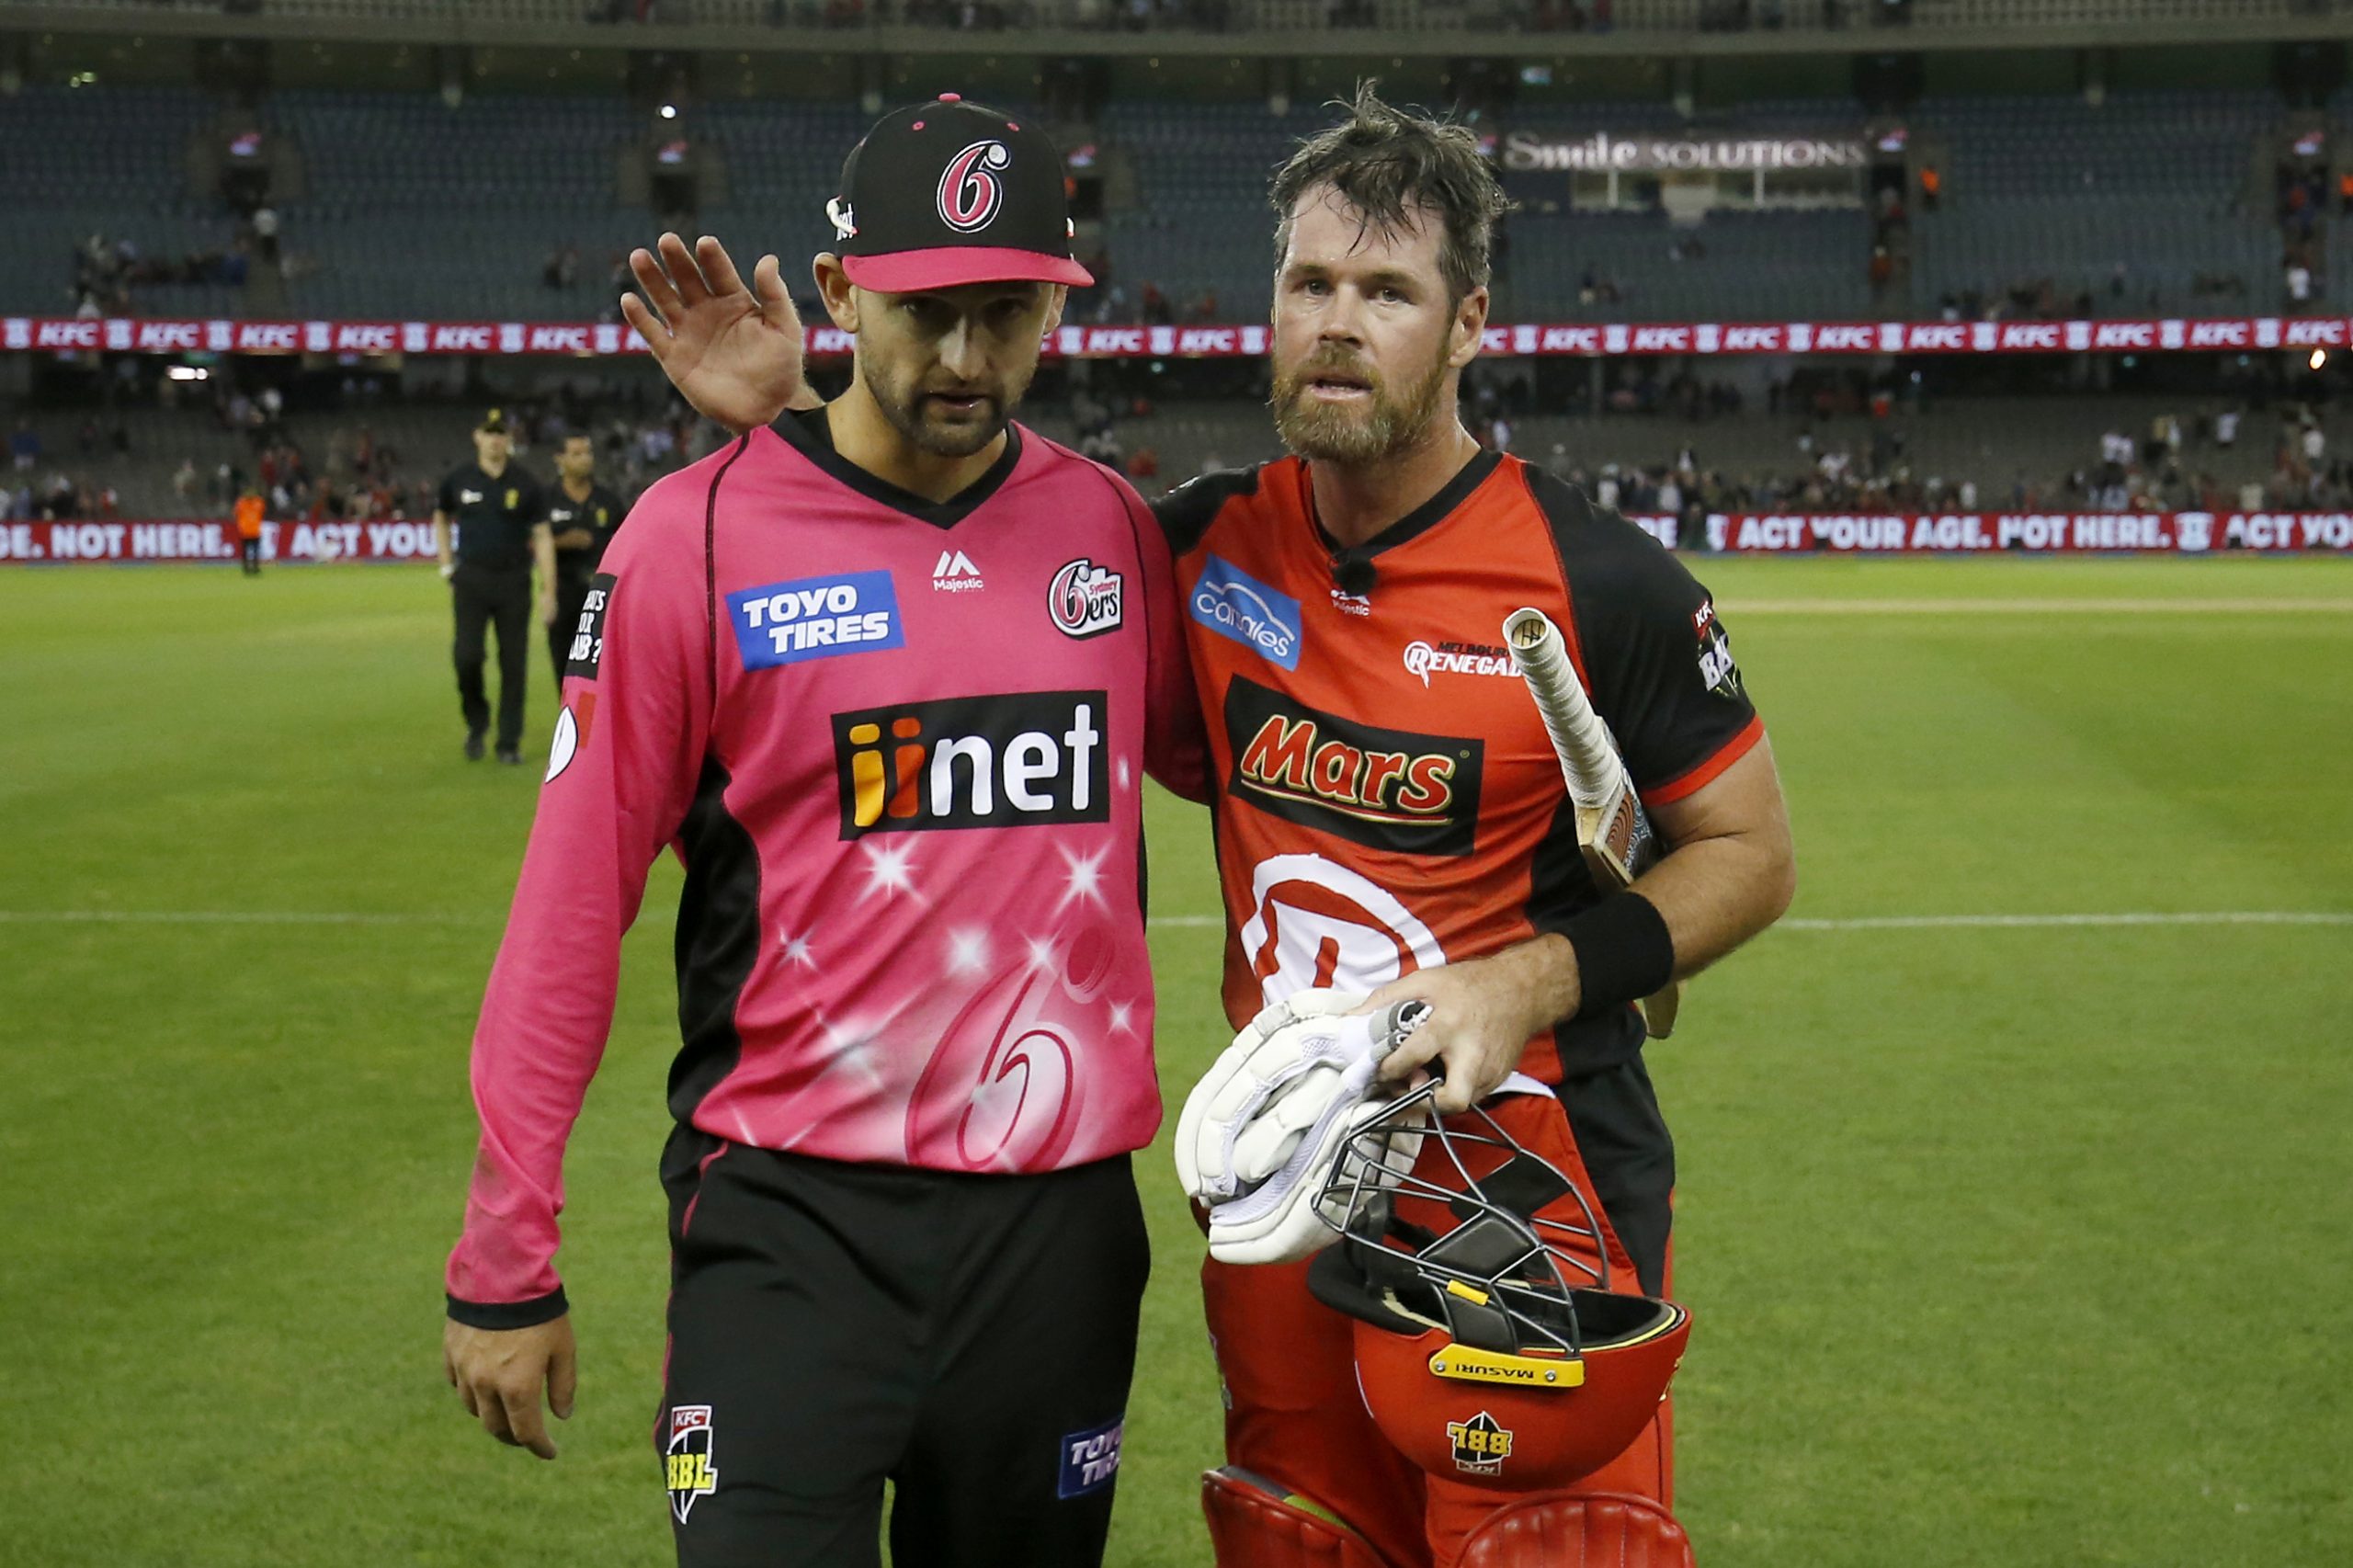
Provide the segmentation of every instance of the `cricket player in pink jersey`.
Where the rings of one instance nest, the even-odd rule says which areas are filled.
[[[652,488],[604,556],[575,634],[539,813],[473,1043],[472,1085],[483,1129],[461,1237],[447,1266],[449,1375],[491,1434],[551,1458],[540,1399],[569,1414],[574,1347],[555,1254],[563,1147],[609,1030],[620,939],[665,845],[686,864],[676,944],[682,1047],[670,1074],[671,1343],[657,1441],[682,1565],[874,1565],[885,1480],[895,1561],[940,1568],[1098,1564],[1108,1527],[1148,1252],[1128,1156],[1157,1129],[1140,806],[1144,771],[1198,793],[1201,746],[1162,532],[1122,479],[1009,422],[1070,286],[1090,280],[1070,256],[1060,156],[1040,132],[951,97],[884,118],[850,155],[816,277],[829,313],[858,340],[853,384],[832,406],[792,411]],[[690,303],[647,257],[640,272],[657,308]]]

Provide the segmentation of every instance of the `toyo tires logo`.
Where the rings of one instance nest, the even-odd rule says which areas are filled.
[[[937,193],[937,208],[941,220],[958,233],[972,233],[986,227],[1002,208],[1003,187],[997,174],[1009,165],[1010,153],[1000,141],[986,140],[968,145],[950,162],[940,179]]]

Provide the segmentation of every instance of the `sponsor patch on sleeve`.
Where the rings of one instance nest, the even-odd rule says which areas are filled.
[[[714,1494],[720,1474],[713,1460],[713,1428],[712,1407],[706,1404],[673,1406],[669,1414],[667,1441],[665,1455],[665,1486],[676,1518],[685,1524],[697,1499]]]
[[[1708,690],[1729,700],[1739,700],[1743,696],[1740,674],[1733,657],[1728,636],[1720,621],[1711,619],[1700,640],[1698,668],[1701,681]]]
[[[1124,1423],[1123,1415],[1104,1426],[1067,1435],[1062,1438],[1058,1496],[1064,1500],[1089,1494],[1113,1483],[1120,1465]]]
[[[727,596],[729,617],[745,669],[768,668],[836,655],[903,648],[904,631],[890,572],[872,571],[793,580],[740,591]]]
[[[617,581],[612,574],[597,574],[592,579],[568,653],[564,674],[567,678],[576,676],[593,681],[597,677],[607,611]]]

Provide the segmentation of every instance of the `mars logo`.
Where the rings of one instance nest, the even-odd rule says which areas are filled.
[[[994,171],[1003,171],[1010,163],[1009,152],[1000,141],[987,140],[972,143],[958,153],[941,176],[937,195],[938,215],[952,229],[960,233],[972,233],[986,227],[997,214],[1002,205],[1002,184]]]
[[[1496,1475],[1511,1453],[1514,1435],[1510,1429],[1502,1426],[1483,1410],[1467,1421],[1449,1422],[1447,1430],[1457,1469],[1469,1474]]]
[[[1228,788],[1235,796],[1274,815],[1370,846],[1409,853],[1460,857],[1472,851],[1478,808],[1484,743],[1475,739],[1427,735],[1358,724],[1289,700],[1239,676],[1229,685],[1223,714],[1233,763]]]
[[[1108,701],[1101,690],[995,695],[917,702],[834,715],[843,840],[858,838],[870,833],[1108,821]]]
[[[720,1474],[712,1462],[712,1408],[708,1405],[683,1405],[671,1408],[665,1453],[665,1480],[673,1514],[681,1524],[685,1523],[697,1499],[713,1494]]]
[[[1260,979],[1262,1003],[1271,1005],[1311,987],[1369,993],[1411,971],[1444,965],[1448,959],[1434,933],[1392,893],[1359,873],[1313,853],[1271,856],[1253,868],[1252,915],[1236,936],[1243,954]]]

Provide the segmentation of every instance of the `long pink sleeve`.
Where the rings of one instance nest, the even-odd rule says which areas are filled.
[[[709,628],[703,600],[702,521],[724,453],[659,483],[642,498],[607,552],[574,637],[548,772],[504,937],[489,982],[472,1046],[471,1080],[482,1129],[461,1237],[449,1258],[446,1279],[451,1316],[480,1327],[514,1328],[549,1320],[566,1310],[555,1267],[563,1149],[606,1044],[615,1003],[620,939],[637,915],[651,862],[676,835],[693,793],[710,722]]]
[[[1184,614],[1167,538],[1151,510],[1124,478],[1114,475],[1136,530],[1138,554],[1142,564],[1149,626],[1147,710],[1144,764],[1147,774],[1169,791],[1199,804],[1208,801],[1208,736],[1195,689],[1192,668],[1184,631]]]

